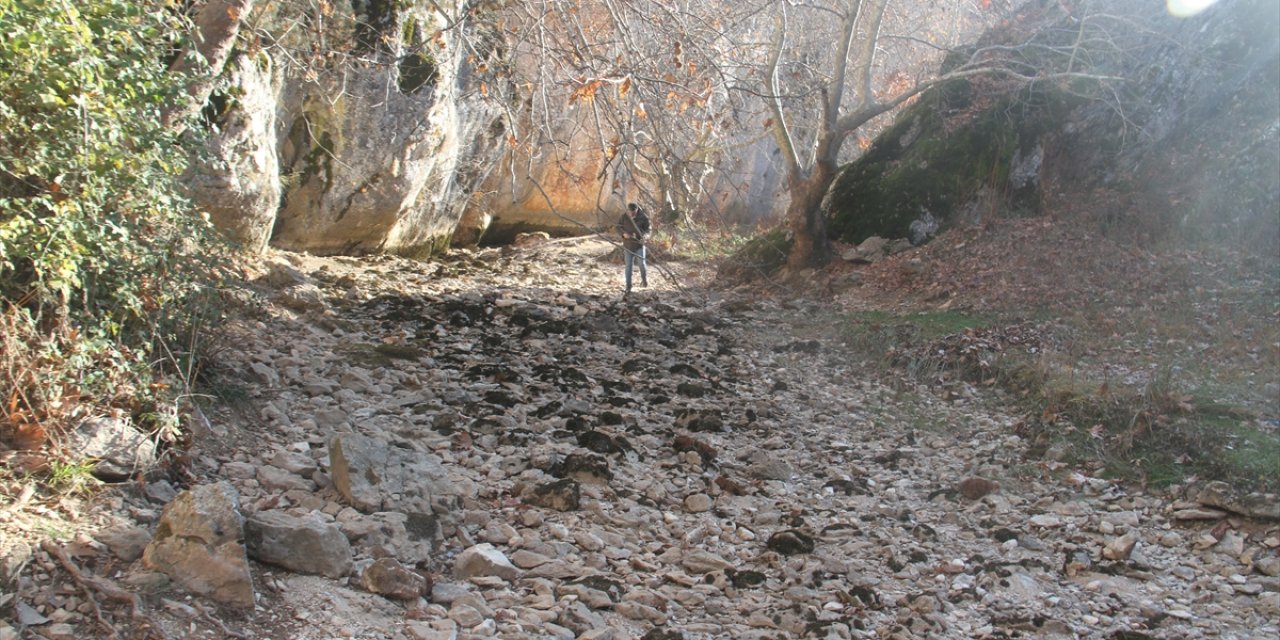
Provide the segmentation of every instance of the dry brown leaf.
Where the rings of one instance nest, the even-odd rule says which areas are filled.
[[[47,432],[40,423],[23,423],[14,426],[10,434],[9,441],[14,449],[22,451],[32,451],[40,449],[45,443],[47,439]]]

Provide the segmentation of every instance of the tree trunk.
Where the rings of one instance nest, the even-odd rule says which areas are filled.
[[[792,184],[790,200],[787,211],[788,225],[793,237],[793,244],[788,259],[788,268],[795,270],[823,266],[830,260],[831,252],[822,202],[836,175],[835,165],[821,160],[808,176]]]

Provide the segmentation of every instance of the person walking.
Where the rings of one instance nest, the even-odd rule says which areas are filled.
[[[650,220],[646,213],[635,202],[627,204],[626,212],[619,220],[616,226],[617,231],[621,234],[623,241],[625,268],[625,293],[630,293],[632,286],[633,265],[638,262],[642,288],[647,286],[646,253],[645,243],[651,228]]]

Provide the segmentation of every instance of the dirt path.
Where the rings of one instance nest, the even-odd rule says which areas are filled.
[[[704,275],[677,263],[649,289],[622,300],[620,266],[602,260],[610,245],[581,240],[452,256],[440,262],[277,255],[262,282],[267,311],[229,327],[228,348],[213,377],[219,397],[195,446],[191,469],[198,484],[226,480],[235,488],[246,516],[278,511],[338,526],[350,543],[355,562],[351,573],[334,580],[253,562],[257,606],[251,611],[213,607],[122,552],[113,535],[154,529],[168,494],[154,486],[122,488],[101,500],[78,562],[136,593],[170,638],[336,638],[1253,638],[1280,635],[1280,580],[1275,573],[1280,530],[1244,521],[1189,522],[1173,518],[1179,506],[1025,455],[1030,444],[1014,433],[1017,419],[977,393],[942,400],[925,389],[890,388],[850,366],[834,340],[797,338],[787,328],[826,311],[820,305],[721,295],[699,287]],[[376,508],[354,509],[335,481],[333,443],[354,434],[444,472],[430,482],[430,527],[401,505],[427,478],[414,477]],[[129,637],[127,612],[110,608],[98,626],[82,592],[38,552],[16,597],[47,622],[28,626],[18,637],[108,637],[107,625]],[[432,580],[422,599],[373,595],[369,567],[381,557]],[[462,565],[484,544],[488,566]]]

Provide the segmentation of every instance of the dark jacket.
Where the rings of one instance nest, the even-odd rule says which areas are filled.
[[[633,216],[625,212],[617,223],[616,228],[623,238],[623,246],[630,251],[637,251],[644,246],[651,229],[650,221],[643,209],[637,208]]]

